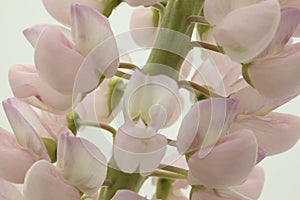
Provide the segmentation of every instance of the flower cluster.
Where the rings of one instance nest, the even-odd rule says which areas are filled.
[[[24,30],[24,35],[34,49],[34,65],[12,65],[8,74],[9,82],[14,95],[1,103],[14,134],[0,128],[0,198],[11,200],[85,200],[141,200],[145,199],[188,200],[182,189],[189,190],[190,200],[258,200],[264,184],[264,170],[257,164],[267,157],[287,151],[296,144],[300,136],[300,118],[289,114],[277,113],[275,109],[300,95],[300,66],[300,44],[294,42],[292,38],[300,36],[300,2],[296,0],[140,0],[43,0],[46,11],[63,25],[38,24]],[[121,3],[134,7],[130,23],[131,33],[115,36],[110,26],[109,17]],[[99,134],[110,133],[107,147],[100,146],[84,137],[84,133],[89,131],[88,126],[96,127]],[[150,49],[151,53],[144,66],[136,66],[130,57],[131,52],[140,49]],[[154,196],[142,196],[139,191],[149,177],[156,188]],[[19,191],[13,184],[22,184],[23,192]],[[104,153],[104,148],[111,148],[111,156]],[[192,36],[193,32],[197,32],[197,41]],[[197,59],[202,61],[195,65]]]

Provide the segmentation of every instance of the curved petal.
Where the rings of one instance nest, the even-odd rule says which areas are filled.
[[[297,28],[300,22],[300,9],[298,8],[285,8],[281,10],[281,14],[280,23],[278,27],[274,37],[270,44],[268,46],[258,57],[264,57],[268,55],[274,55],[278,53],[283,50],[285,46],[293,35]]]
[[[142,6],[140,5],[146,6],[150,6],[158,3],[164,0],[123,0],[131,6]]]
[[[198,102],[192,106],[188,113],[183,120],[178,133],[177,140],[177,149],[180,154],[184,153],[191,150],[195,150],[201,148],[211,147],[216,144],[219,138],[227,132],[237,112],[239,102],[237,99],[213,98],[211,99],[205,100]]]
[[[202,185],[206,186],[210,188],[223,188],[227,187],[241,184],[245,180],[252,170],[256,163],[258,149],[256,139],[254,135],[251,131],[247,130],[241,130],[239,131],[220,139],[213,149],[209,153],[209,154],[202,158],[200,158],[197,152],[189,158],[188,164],[190,168],[188,176],[189,183],[193,185]]]
[[[249,5],[257,3],[260,0],[229,0],[225,1],[221,0],[208,0],[210,1],[205,1],[204,6],[204,15],[206,19],[211,25],[215,25],[219,22],[228,14],[236,9],[243,7],[249,6]]]
[[[300,44],[298,43],[293,45],[285,47],[287,48],[278,55],[255,62],[250,66],[248,70],[248,74],[252,83],[259,93],[265,96],[272,98],[285,98],[296,95],[300,94],[300,80],[298,76],[300,73],[300,69],[299,65],[300,59]]]
[[[65,95],[58,92],[42,81],[37,73],[36,69],[32,66],[17,65],[13,65],[10,69],[8,75],[10,86],[12,90],[15,97],[21,98],[26,102],[34,106],[47,111],[55,113],[66,113],[72,106],[72,95]]]
[[[71,17],[72,21],[71,26],[73,40],[78,50],[83,56],[87,56],[96,46],[104,41],[108,38],[113,37],[113,33],[108,20],[105,16],[101,14],[96,10],[90,7],[84,5],[76,4],[71,4]],[[113,46],[115,50],[114,51],[118,52],[116,42],[112,42],[110,46]]]
[[[25,176],[26,172],[37,159],[33,153],[26,149],[21,147],[18,143],[15,137],[4,129],[0,128],[0,160],[2,161],[0,167],[0,177],[1,177],[11,182],[18,183],[23,183]]]
[[[142,173],[146,173],[154,171],[159,165],[166,151],[167,141],[166,137],[155,133],[151,128],[143,128],[135,126],[123,125],[118,131],[115,138],[114,151],[114,156],[117,166],[123,171],[127,173],[132,173],[136,171]]]
[[[30,117],[34,116],[33,111],[28,105],[16,99],[8,99],[3,102],[3,107],[9,122],[13,130],[19,144],[24,147],[27,148],[35,154],[38,158],[43,159],[50,160],[46,148],[41,139],[36,131],[39,131],[34,126],[39,123],[38,119],[33,123],[26,117]]]
[[[118,190],[117,192],[111,200],[147,200],[147,199],[143,197],[132,191],[128,190]]]
[[[15,186],[1,178],[0,179],[0,198],[4,200],[22,200],[24,199],[21,193]]]
[[[240,90],[231,96],[232,98],[236,98],[240,100],[240,104],[238,110],[238,114],[241,115],[247,115],[251,114],[260,115],[265,115],[267,114],[278,107],[286,103],[295,97],[285,98],[270,98],[263,96],[255,89],[249,86],[246,87]]]
[[[74,48],[72,43],[66,37],[61,30],[55,27],[47,27],[40,36],[35,49],[35,63],[38,73],[42,80],[48,83],[52,87],[56,90],[62,93],[71,93],[73,89],[76,76],[79,68],[84,59]]]
[[[65,1],[57,0],[42,0],[43,3],[45,7],[51,16],[63,24],[69,26],[71,23],[71,18],[70,7],[72,3],[77,3],[88,6],[97,10],[101,13],[104,9],[105,8],[102,0],[101,1],[95,0],[63,0]]]
[[[216,26],[213,31],[213,34],[218,44],[218,45],[222,46],[226,54],[228,55],[235,61],[244,63],[249,61],[261,53],[268,45],[271,41],[276,32],[278,26],[280,21],[280,6],[277,0],[267,0],[256,4],[234,10],[224,17]]]
[[[136,121],[140,119],[147,125],[157,130],[166,126],[172,117],[176,109],[173,108],[180,106],[180,100],[178,94],[178,86],[176,82],[172,79],[166,76],[162,75],[152,76],[146,75],[141,72],[136,70],[131,77],[124,94],[124,101],[123,101],[125,122]]]
[[[150,7],[138,7],[133,10],[130,21],[130,28],[132,37],[136,44],[143,47],[153,47],[153,46],[155,39],[155,35],[158,29],[154,28],[157,19],[154,17],[157,17],[152,8]]]
[[[107,168],[106,165],[106,158],[96,146],[87,140],[82,138],[71,136],[70,130],[64,129],[60,135],[58,143],[57,158],[58,158],[57,165],[64,177],[74,186],[84,193],[88,195],[92,195],[97,192],[100,187],[104,181],[106,177]]]
[[[74,187],[68,184],[64,178],[60,173],[56,167],[47,161],[42,160],[35,163],[29,170],[26,175],[24,185],[24,199],[27,200],[42,200],[40,199],[47,200],[59,199],[68,200],[80,200],[80,192]]]
[[[50,139],[54,139],[56,138],[56,134],[46,122],[42,120],[38,114],[27,104],[16,98],[9,98],[3,102],[3,105],[6,106],[8,104],[14,108],[19,114],[21,116],[29,123],[34,131],[41,137],[50,138]]]
[[[278,113],[273,112],[265,116],[241,116],[236,119],[232,125],[231,131],[235,131],[241,129],[251,129],[254,133],[257,139],[258,145],[263,148],[267,155],[272,155],[276,154],[281,153],[290,149],[294,145],[295,145],[299,138],[300,134],[299,132],[300,128],[300,118],[296,116],[286,114]]]
[[[232,190],[250,198],[254,200],[260,199],[259,198],[262,191],[265,179],[264,175],[264,171],[262,167],[258,166],[256,166],[250,174],[248,178],[242,185],[233,187],[232,186]]]
[[[59,26],[48,24],[38,24],[24,30],[23,33],[26,38],[33,47],[35,47],[40,36],[44,30],[45,28],[50,27],[56,27],[60,29],[65,35],[67,37],[71,39],[70,36],[70,32],[69,30]]]

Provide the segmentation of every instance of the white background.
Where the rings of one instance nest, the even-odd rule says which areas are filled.
[[[35,24],[42,23],[58,23],[50,17],[44,8],[40,0],[3,0],[0,9],[0,30],[1,35],[0,40],[0,101],[12,96],[7,79],[7,73],[10,66],[16,63],[29,64],[33,63],[33,49],[23,36],[22,34],[22,30]],[[266,180],[263,193],[260,199],[263,200],[300,200],[300,143],[299,143],[289,151],[285,153],[265,159],[261,164],[265,168]],[[124,32],[129,30],[129,20],[132,9],[125,5],[123,5],[115,11],[111,19],[113,29],[115,34]],[[300,98],[297,98],[288,104],[277,111],[293,114],[300,116]],[[10,128],[1,107],[0,112],[0,126],[9,130]]]

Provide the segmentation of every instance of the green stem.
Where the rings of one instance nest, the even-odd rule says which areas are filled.
[[[111,14],[113,10],[114,9],[120,4],[122,4],[120,3],[124,0],[107,0],[105,3],[105,8],[103,12],[101,13],[107,17],[109,17]]]
[[[221,49],[219,47],[212,44],[207,43],[199,41],[193,41],[192,44],[193,47],[198,47],[206,49],[220,53],[223,53]]]
[[[188,171],[184,169],[173,166],[163,165],[158,166],[163,170],[179,174],[184,176],[187,177]]]
[[[135,173],[131,174],[125,173],[119,170],[118,169],[113,158],[112,158],[109,164],[108,169],[107,175],[106,179],[110,181],[112,183],[111,185],[106,187],[102,187],[99,195],[98,200],[108,200],[112,199],[112,198],[118,190],[125,189],[130,190],[136,192],[138,192],[143,184],[147,178],[142,176],[138,173]]]
[[[192,15],[199,15],[201,11],[203,6],[204,0],[169,0],[164,12],[160,26],[155,43],[148,60],[147,63],[143,69],[143,72],[151,75],[164,74],[176,80],[178,79],[178,73],[185,58],[189,51],[193,48],[190,42],[192,33],[195,25],[190,23],[187,18]]]
[[[192,15],[188,17],[189,22],[192,23],[199,23],[205,25],[209,25],[209,24],[203,16],[193,15]]]
[[[91,122],[79,120],[77,121],[78,125],[83,126],[87,126],[100,128],[106,130],[112,134],[113,135],[117,134],[116,133],[116,130],[111,126],[107,124],[99,122]]]
[[[182,175],[174,173],[171,173],[159,171],[156,171],[154,172],[148,176],[160,177],[160,178],[175,179],[182,179],[186,180],[186,177]]]
[[[163,200],[167,200],[169,195],[172,190],[172,183],[175,181],[173,180],[162,178],[160,178],[157,183],[156,190],[156,198],[159,199]]]

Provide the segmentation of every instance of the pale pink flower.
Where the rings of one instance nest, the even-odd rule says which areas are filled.
[[[33,164],[38,160],[39,160],[34,153],[30,150],[26,148],[21,146],[13,135],[5,130],[1,128],[0,129],[0,160],[2,161],[0,167],[0,177],[1,177],[11,182],[18,183],[23,183],[25,176],[26,173],[31,166]],[[3,192],[7,192],[0,189],[0,193]],[[1,184],[1,179],[0,181],[0,186]]]
[[[211,147],[216,144],[219,139],[226,134],[231,124],[237,113],[239,103],[239,99],[228,98],[230,99],[222,98],[213,98],[206,100],[200,101],[194,104],[184,118],[180,127],[177,138],[177,149],[179,153],[183,154],[189,151],[196,150],[203,148]]]
[[[133,10],[130,21],[130,28],[132,37],[136,43],[140,46],[145,47],[152,47],[154,43],[157,30],[158,29],[153,27],[156,27],[158,23],[159,17],[158,13],[150,7],[138,7]]]
[[[137,125],[125,125],[121,126],[118,130],[115,138],[114,151],[114,157],[117,165],[121,171],[128,173],[132,173],[137,171],[144,174],[156,170],[160,163],[166,151],[167,145],[167,139],[165,136],[158,134],[150,127],[144,127],[146,126],[135,124]]]
[[[286,47],[280,54],[253,62],[249,67],[247,72],[251,81],[252,85],[258,90],[260,94],[272,98],[285,98],[296,95],[300,94],[300,79],[297,77],[300,72],[300,68],[298,64],[300,60],[300,44],[294,44]]]
[[[70,94],[74,90],[77,92],[86,92],[95,88],[99,82],[99,78],[102,74],[108,78],[113,76],[117,69],[119,63],[117,46],[107,18],[100,14],[95,10],[86,6],[75,4],[71,4],[71,14],[72,24],[70,33],[65,29],[53,25],[35,26],[24,31],[25,35],[35,48],[35,63],[38,73],[42,80],[49,84],[53,88],[59,92],[65,94]]]
[[[191,185],[203,185],[209,188],[224,188],[241,184],[245,180],[252,170],[256,164],[257,160],[258,147],[256,139],[252,131],[248,130],[241,130],[221,138],[215,145],[213,149],[208,149],[209,153],[208,152],[205,156],[201,156],[201,151],[206,151],[206,149],[203,149],[195,153],[189,158],[188,163],[189,167],[188,180]]]
[[[216,25],[213,30],[213,34],[218,45],[222,46],[225,53],[231,57],[235,61],[244,63],[249,61],[258,55],[268,46],[276,32],[280,19],[280,6],[277,0],[268,0],[259,2],[251,0],[244,0],[240,1],[232,0],[224,2],[223,3],[219,0],[213,0],[211,1],[206,1],[204,7],[204,14],[206,18],[211,25]],[[247,23],[243,22],[247,21]]]
[[[228,188],[222,189],[205,189],[199,188],[194,191],[192,195],[192,200],[206,199],[213,200],[246,200],[244,199],[258,200],[259,197],[262,191],[264,182],[264,172],[262,168],[260,167],[255,167],[248,177],[246,181],[240,185]]]
[[[84,5],[95,9],[99,12],[101,13],[105,9],[105,5],[103,0],[62,0],[64,1],[58,0],[42,0],[43,3],[46,9],[53,18],[54,18],[63,24],[69,26],[71,23],[71,17],[70,8],[72,3],[76,3]]]
[[[166,127],[175,122],[174,116],[176,120],[179,116],[181,112],[175,112],[181,109],[174,109],[180,106],[180,99],[178,93],[178,84],[172,79],[164,75],[158,75],[154,76],[146,75],[141,72],[136,70],[131,77],[124,94],[123,107],[124,107],[123,111],[125,119],[125,122],[132,123],[141,120],[148,126],[156,130]]]
[[[223,54],[210,51],[203,51],[204,59],[203,63],[201,64],[195,72],[192,78],[192,81],[205,87],[207,87],[214,92],[220,95],[224,96],[228,96],[233,93],[246,86],[247,84],[241,76],[242,75],[241,70],[241,65],[231,60],[228,56]]]
[[[292,115],[272,112],[265,116],[246,115],[242,115],[238,116],[234,122],[231,127],[231,131],[234,131],[242,129],[251,129],[256,137],[258,145],[262,148],[268,156],[276,154],[281,153],[288,150],[297,143],[300,136],[299,132],[300,128],[300,118]]]
[[[25,200],[56,199],[61,199],[80,200],[80,191],[88,195],[92,195],[96,193],[105,179],[106,175],[106,160],[104,156],[97,147],[90,142],[82,138],[71,136],[69,131],[66,130],[61,133],[58,143],[58,149],[57,153],[58,161],[56,166],[46,161],[39,161],[33,165],[27,173],[25,178],[24,191]]]

